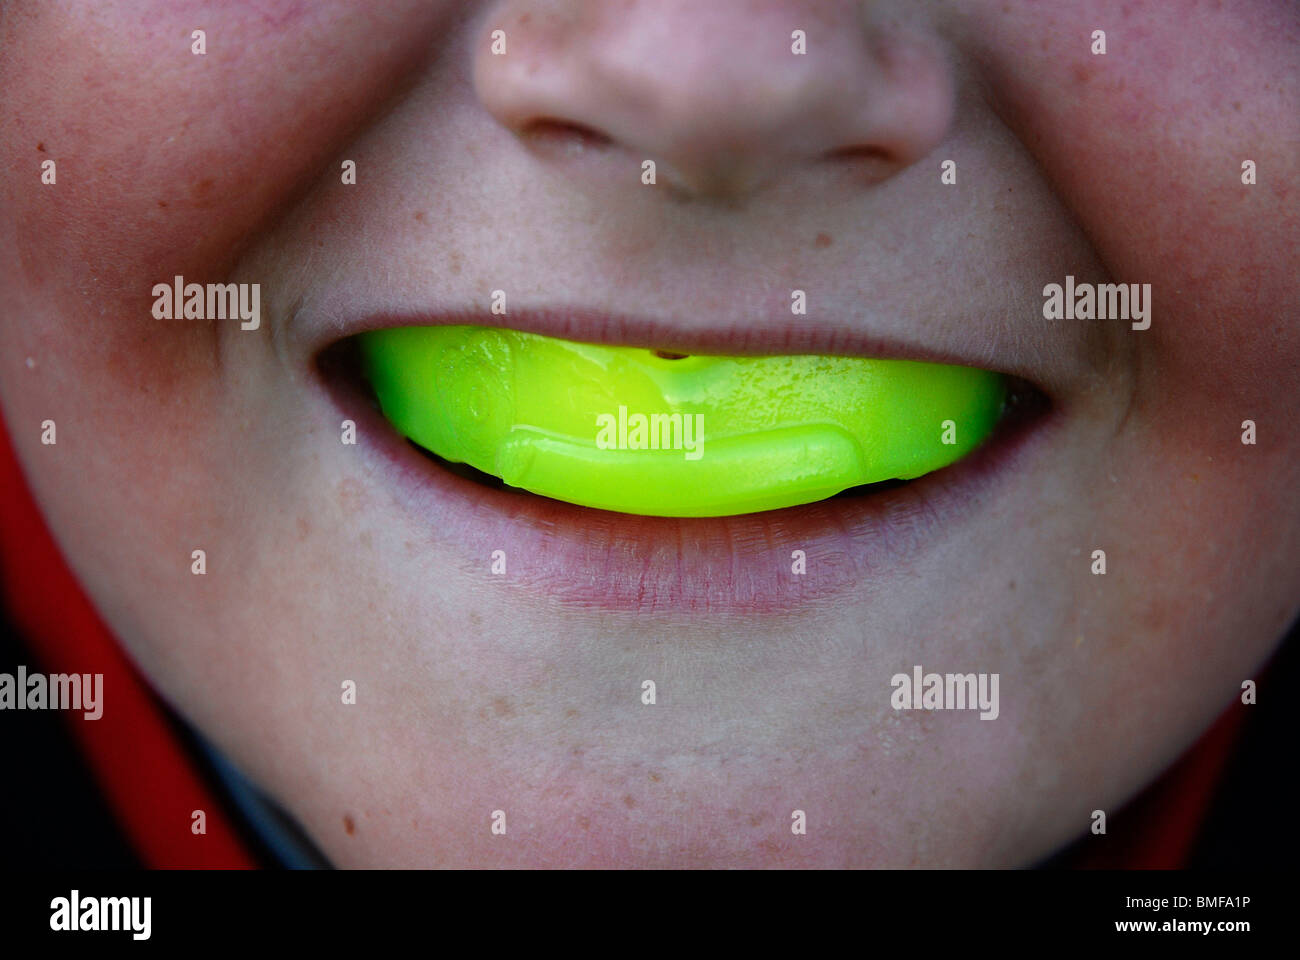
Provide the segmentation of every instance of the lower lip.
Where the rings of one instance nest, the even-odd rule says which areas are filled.
[[[344,403],[347,415],[357,421],[359,435],[370,439],[358,446],[377,455],[384,474],[392,478],[399,505],[414,519],[416,538],[435,550],[455,549],[468,575],[480,580],[503,580],[512,587],[580,607],[657,614],[789,612],[852,591],[858,594],[884,582],[943,538],[955,536],[1003,478],[1025,459],[1049,430],[1052,412],[998,430],[990,442],[955,464],[893,489],[761,513],[717,518],[644,517],[586,508],[533,495],[490,488],[441,468],[404,439],[369,404]],[[494,551],[505,551],[506,575],[497,578],[490,574]],[[794,573],[795,551],[803,551],[806,573]]]

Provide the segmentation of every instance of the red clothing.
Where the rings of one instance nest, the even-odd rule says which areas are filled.
[[[109,633],[64,562],[26,486],[2,420],[0,425],[0,587],[4,606],[35,659],[29,668],[54,673],[103,673],[103,716],[87,721],[79,711],[65,711],[65,717],[107,801],[143,863],[154,868],[249,868],[256,865],[215,797],[201,779],[195,761],[184,751],[167,719],[150,694],[146,682]],[[198,809],[206,813],[206,835],[193,835],[191,813]]]

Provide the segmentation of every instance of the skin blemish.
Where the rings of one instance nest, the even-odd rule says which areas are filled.
[[[215,184],[215,179],[211,177],[206,177],[195,182],[191,188],[191,197],[197,203],[202,203],[210,194]]]
[[[631,795],[629,794],[624,796],[623,801],[625,805],[630,809],[636,807],[636,799]]]
[[[649,779],[653,782],[660,782],[662,778],[659,774],[652,772],[649,775]]]
[[[336,486],[336,493],[338,505],[342,513],[346,515],[351,515],[358,511],[363,509],[366,503],[366,499],[363,486],[357,481],[351,478],[343,478]]]
[[[814,247],[819,249],[828,247],[833,243],[833,239],[828,233],[818,233],[815,238],[814,243]]]
[[[578,825],[584,830],[588,830],[590,826],[590,818],[580,815],[577,818]]]
[[[512,717],[517,714],[506,697],[498,697],[493,699],[492,704],[492,709],[496,717]]]
[[[43,142],[38,142],[36,149],[40,152],[46,152]],[[1239,110],[1239,103],[1237,106]]]
[[[353,835],[355,832],[355,822],[351,816],[345,814],[343,817],[343,823],[345,831],[349,835]]]
[[[427,213],[423,211],[417,211],[414,215],[414,219],[418,222],[422,223],[427,222]]]

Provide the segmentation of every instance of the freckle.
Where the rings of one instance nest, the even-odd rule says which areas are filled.
[[[1016,583],[1014,580],[1010,580],[1008,586],[1009,590],[1014,590],[1016,587]]]
[[[346,477],[339,481],[336,487],[336,492],[339,506],[344,513],[350,514],[364,507],[367,502],[362,484],[350,477]]]
[[[208,177],[195,182],[191,187],[191,197],[197,203],[205,203],[215,184],[215,178]]]
[[[578,825],[584,830],[588,830],[590,825],[590,821],[588,817],[580,815],[577,818]]]
[[[649,779],[653,782],[661,782],[661,777],[658,773],[651,772],[649,775]]]
[[[415,220],[422,223],[427,221],[427,213],[423,211],[417,211],[414,216]]]
[[[572,749],[571,754],[575,756],[582,756],[586,753],[582,748],[576,747]]]
[[[752,826],[758,826],[767,815],[764,811],[764,813],[751,814],[748,818],[749,824]]]
[[[471,611],[469,615],[469,620],[472,626],[480,626],[482,623],[482,616],[476,611]]]
[[[363,531],[359,537],[359,541],[362,546],[369,549],[373,547],[373,539],[371,531]]]
[[[310,535],[312,527],[309,519],[305,516],[299,516],[297,519],[297,527],[300,539],[305,539]]]
[[[455,275],[460,274],[462,269],[461,258],[458,253],[452,252],[449,258],[449,264],[451,273]]]
[[[624,796],[623,801],[626,806],[630,809],[636,807],[636,802],[634,797],[630,794]]]
[[[525,11],[520,17],[518,22],[520,26],[527,25],[531,20],[531,14]]]
[[[731,808],[726,811],[726,814],[729,819],[737,819],[740,814],[739,810],[735,808]]]
[[[343,823],[345,830],[348,835],[353,835],[355,832],[355,823],[353,819],[350,815],[344,815],[343,819]]]
[[[38,142],[37,147],[38,152],[46,152],[43,142]],[[1235,105],[1239,108],[1239,104]]]
[[[579,716],[579,712],[575,709],[569,709],[565,711],[565,718],[570,719],[575,718]]]
[[[829,234],[823,233],[818,233],[815,238],[814,245],[815,248],[824,248],[830,246],[832,242],[832,238]]]
[[[515,715],[515,711],[506,697],[496,697],[492,702],[493,711],[497,717],[510,717]]]
[[[166,208],[169,206],[168,205],[166,201],[160,201],[162,200],[158,201],[158,206],[161,208]]]

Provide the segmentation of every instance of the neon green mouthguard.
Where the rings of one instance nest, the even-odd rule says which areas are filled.
[[[575,504],[634,514],[691,517],[743,514],[813,502],[860,484],[917,477],[961,459],[991,433],[1000,415],[1005,389],[1001,375],[971,368],[911,361],[816,355],[676,357],[648,349],[572,342],[510,329],[469,326],[387,328],[359,336],[365,368],[386,417],[410,440],[447,461],[463,462],[523,490]]]

